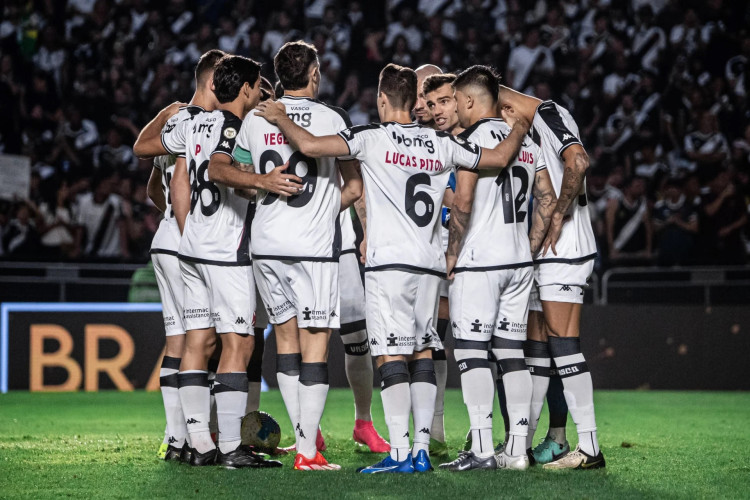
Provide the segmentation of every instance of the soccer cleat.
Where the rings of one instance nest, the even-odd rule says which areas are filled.
[[[529,468],[530,464],[529,458],[526,454],[519,456],[510,456],[504,450],[495,456],[498,469],[525,470]]]
[[[369,448],[372,453],[385,453],[390,452],[390,445],[383,437],[379,435],[371,421],[355,420],[355,425],[352,436],[354,441]]]
[[[216,458],[216,464],[229,469],[246,468],[273,468],[282,466],[281,462],[274,460],[268,460],[252,451],[249,447],[241,445],[234,450],[225,454],[218,450]]]
[[[173,461],[171,460],[179,461],[181,453],[181,448],[179,448],[169,445],[165,454],[164,459],[166,461]]]
[[[496,455],[503,452],[505,448],[505,442],[502,441],[497,444],[497,445],[494,449],[494,451]]]
[[[535,459],[533,454],[533,450],[529,447],[526,451],[526,454],[529,460],[529,466],[532,467],[536,465],[537,465],[537,463]]]
[[[191,454],[189,464],[192,466],[204,466],[215,465],[217,453],[217,449],[213,448],[215,449],[210,450],[205,453],[200,453],[195,449],[191,449],[190,452]]]
[[[321,431],[320,426],[317,431],[316,442],[316,447],[319,452],[325,451],[327,447]]]
[[[429,445],[429,452],[430,456],[437,458],[449,458],[449,451],[446,443],[437,440],[431,437]]]
[[[596,456],[592,456],[582,451],[578,445],[573,451],[555,461],[544,464],[542,468],[555,470],[564,469],[591,469],[604,468],[606,465],[605,460],[601,451]]]
[[[553,440],[550,436],[546,436],[543,441],[536,446],[533,450],[533,457],[536,463],[541,464],[549,463],[560,459],[570,452],[570,448],[567,440],[562,445]]]
[[[328,463],[321,453],[318,451],[313,459],[309,459],[299,453],[296,455],[293,468],[296,470],[304,470],[308,471],[313,470],[340,470],[340,465]]]
[[[358,472],[366,474],[387,473],[414,473],[415,471],[411,454],[408,454],[407,458],[400,462],[393,459],[389,455],[376,464],[358,469]]]
[[[191,459],[192,453],[192,451],[190,447],[186,441],[180,451],[179,461],[185,464],[189,464]]]
[[[413,466],[415,472],[427,472],[433,470],[429,456],[426,450],[420,450],[415,458],[413,456]]]
[[[481,458],[476,456],[474,452],[470,451],[463,451],[459,453],[458,458],[451,462],[440,464],[439,468],[443,470],[455,471],[478,470],[492,470],[497,469],[497,462],[494,454],[487,458]]]
[[[161,443],[157,453],[159,459],[165,459],[166,453],[169,447],[168,443],[164,442],[162,443]]]

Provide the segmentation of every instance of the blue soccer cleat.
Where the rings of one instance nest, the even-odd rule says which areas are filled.
[[[413,458],[414,468],[415,472],[427,472],[433,470],[429,456],[426,450],[420,450],[417,455],[417,456]]]
[[[414,473],[415,470],[411,455],[410,455],[404,460],[399,462],[393,459],[389,455],[379,462],[371,466],[358,469],[358,472],[366,474],[387,473]]]

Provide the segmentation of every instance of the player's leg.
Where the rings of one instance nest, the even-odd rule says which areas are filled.
[[[435,369],[437,390],[433,420],[431,427],[430,455],[434,457],[448,457],[448,449],[445,443],[444,412],[444,397],[447,380],[448,365],[445,350],[443,348],[433,350],[432,356]],[[440,280],[440,293],[438,311],[437,332],[440,339],[444,344],[450,325],[450,316],[448,296],[448,280]]]
[[[524,358],[523,345],[526,340],[526,334],[528,315],[528,301],[532,283],[532,267],[499,272],[505,277],[499,281],[501,291],[500,304],[492,344],[492,350],[502,374],[503,386],[505,391],[509,425],[508,436],[503,451],[498,456],[498,468],[522,469],[528,468],[529,464],[527,453],[526,438],[528,434],[532,391],[532,380]]]
[[[254,327],[254,334],[255,342],[252,355],[246,369],[246,374],[248,386],[248,391],[247,404],[245,410],[245,414],[259,410],[260,405],[263,353],[265,344],[264,339],[265,327],[262,328]]]
[[[208,361],[216,345],[216,334],[208,305],[210,301],[207,286],[203,279],[203,274],[200,264],[179,261],[185,287],[184,304],[184,325],[186,329],[185,345],[178,375],[178,390],[187,428],[192,455],[195,456],[196,452],[202,456],[215,454],[215,445],[211,437],[209,428],[210,410],[210,393],[208,375]],[[214,458],[208,457],[207,462],[212,463]]]
[[[439,468],[456,471],[461,471],[477,469],[493,469],[497,467],[492,436],[494,388],[492,373],[489,366],[488,352],[498,305],[498,288],[492,285],[496,273],[482,273],[464,272],[457,274],[450,286],[450,311],[455,341],[454,353],[460,374],[463,399],[469,415],[471,440],[470,449],[460,453],[458,458],[451,462],[442,464]]]
[[[164,457],[169,460],[178,458],[187,436],[187,429],[178,391],[178,374],[185,342],[185,334],[182,317],[182,301],[184,293],[184,287],[179,266],[179,261],[175,256],[164,254],[152,254],[152,260],[161,299],[166,338],[165,354],[163,358],[160,370],[160,388],[164,405],[167,424],[166,428],[167,446]]]

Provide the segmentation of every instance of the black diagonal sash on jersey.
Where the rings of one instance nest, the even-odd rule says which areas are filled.
[[[528,81],[536,66],[540,64],[545,55],[544,51],[540,49],[540,50],[537,56],[529,67],[529,69],[521,83],[518,87],[519,91],[525,88]]]
[[[96,230],[90,254],[96,256],[102,244],[106,233],[110,225],[110,221],[114,214],[114,207],[112,203],[108,202],[103,215]]]
[[[659,37],[657,31],[653,31],[651,35],[639,48],[633,55],[633,60],[639,62],[651,49],[658,41]]]

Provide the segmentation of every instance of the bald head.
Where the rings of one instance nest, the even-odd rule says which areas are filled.
[[[424,80],[429,76],[436,74],[441,74],[442,70],[437,66],[430,64],[426,64],[419,67],[415,70],[418,78],[417,87],[417,100],[414,109],[414,114],[418,123],[425,126],[434,127],[434,120],[426,104],[425,96],[422,89]]]

